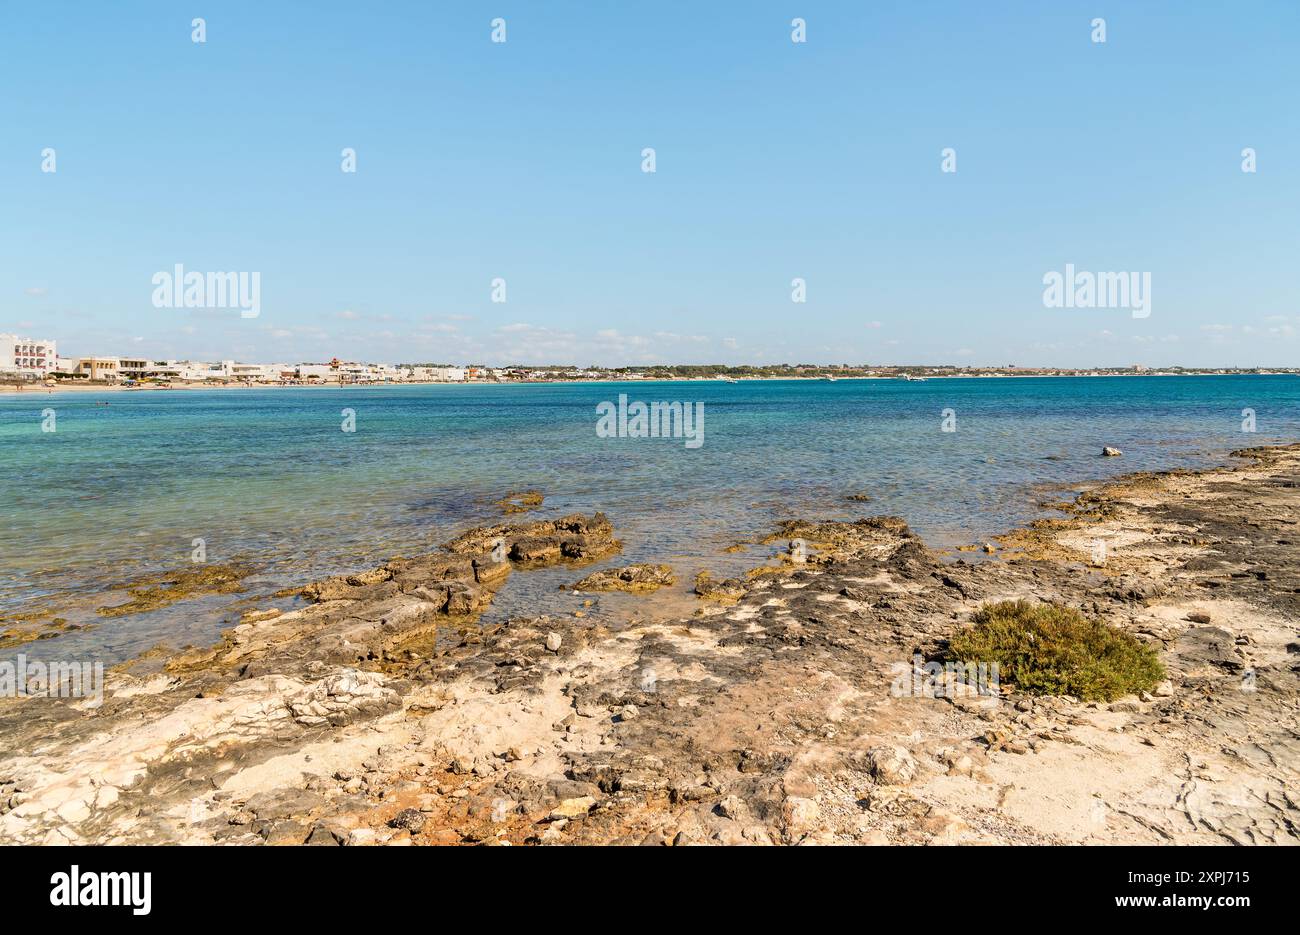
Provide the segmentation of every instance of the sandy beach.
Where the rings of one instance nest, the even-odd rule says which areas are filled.
[[[698,610],[676,620],[595,625],[579,612],[479,628],[474,619],[508,578],[543,567],[581,567],[619,553],[618,531],[602,515],[530,520],[472,529],[436,552],[306,586],[302,609],[253,611],[215,647],[148,657],[108,673],[102,706],[85,700],[21,699],[0,703],[0,841],[13,842],[309,844],[908,844],[1051,843],[1294,844],[1298,837],[1300,544],[1296,536],[1300,446],[1243,450],[1222,470],[1133,475],[1086,491],[1056,518],[1007,533],[987,561],[944,561],[896,518],[797,523],[772,532],[808,543],[806,562],[783,558],[745,578],[701,583]],[[1153,648],[1167,677],[1151,691],[1103,701],[1028,692],[1005,682],[993,693],[907,691],[917,666],[938,659],[983,606],[1018,599],[1079,609]],[[634,567],[583,584],[650,592],[661,583],[654,568]]]

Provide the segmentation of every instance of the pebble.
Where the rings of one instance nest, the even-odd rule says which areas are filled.
[[[596,799],[590,795],[562,800],[556,808],[551,811],[548,817],[553,821],[557,819],[569,819],[583,817],[596,805]]]
[[[422,830],[427,820],[424,814],[417,809],[408,808],[401,811],[388,822],[389,826],[395,829],[404,830],[416,833]]]

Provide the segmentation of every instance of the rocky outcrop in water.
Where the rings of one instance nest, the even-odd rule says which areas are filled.
[[[624,591],[638,593],[650,592],[675,583],[676,579],[671,566],[662,564],[634,564],[619,568],[604,569],[585,577],[568,588],[577,591]]]

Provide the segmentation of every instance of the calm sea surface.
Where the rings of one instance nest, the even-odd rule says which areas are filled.
[[[104,590],[142,573],[188,565],[194,538],[204,538],[209,561],[249,560],[262,570],[248,584],[257,596],[322,575],[372,566],[390,556],[429,550],[465,527],[501,520],[495,501],[514,489],[538,488],[548,499],[539,516],[605,510],[626,546],[615,562],[650,560],[673,563],[686,579],[702,568],[729,574],[754,565],[771,549],[725,556],[725,546],[769,532],[777,519],[798,516],[845,518],[885,513],[901,515],[936,547],[974,542],[1035,517],[1048,491],[1135,470],[1215,464],[1236,447],[1300,440],[1300,379],[1289,376],[786,381],[386,387],[148,392],[7,393],[0,397],[0,613],[47,594],[101,603]],[[41,643],[41,655],[93,651],[116,661],[160,641],[207,643],[233,619],[230,596],[186,602],[148,614],[114,619],[80,618],[97,626]],[[621,394],[634,400],[704,402],[704,445],[690,450],[681,439],[598,438],[596,406]],[[490,616],[572,609],[579,599],[558,592],[572,569],[512,575]],[[1256,412],[1257,433],[1242,432],[1243,408]],[[57,431],[42,432],[42,411],[54,408]],[[355,410],[356,432],[341,431],[345,409]],[[1119,446],[1124,458],[1098,458],[1101,445]],[[956,432],[942,432],[945,408],[955,412]],[[849,503],[851,493],[869,493],[871,503]]]

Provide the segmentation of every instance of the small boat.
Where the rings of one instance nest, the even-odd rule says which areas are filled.
[[[927,378],[925,377],[920,377],[904,373],[901,378],[903,381],[910,382],[925,382]]]
[[[734,384],[738,382],[735,378],[730,377],[725,375],[723,376],[719,376],[718,379],[723,382]]]

